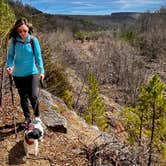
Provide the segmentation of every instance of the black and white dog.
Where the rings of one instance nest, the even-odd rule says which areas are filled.
[[[36,157],[38,154],[39,148],[38,150],[39,145],[39,141],[42,141],[44,134],[43,124],[40,118],[39,117],[35,117],[25,130],[24,135],[24,147],[26,155],[27,156],[29,156],[29,148],[30,148],[29,146],[33,144],[34,144],[34,153]]]

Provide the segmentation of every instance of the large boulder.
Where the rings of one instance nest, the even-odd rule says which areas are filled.
[[[57,98],[48,92],[44,90],[41,90],[40,92],[40,96],[39,98],[41,105],[44,105],[46,109],[45,110],[41,110],[41,118],[43,122],[46,126],[48,128],[54,131],[60,132],[67,133],[67,120],[63,116],[56,112],[56,109],[58,109],[58,107],[55,103],[55,99],[57,102]],[[58,102],[64,102],[59,99],[58,98]]]

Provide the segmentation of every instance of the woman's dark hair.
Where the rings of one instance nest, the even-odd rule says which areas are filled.
[[[31,22],[30,24],[26,18],[21,18],[17,20],[14,25],[11,29],[9,33],[9,39],[13,37],[13,38],[17,38],[15,37],[18,36],[17,30],[20,26],[25,24],[29,29],[28,33],[31,34],[33,32],[33,28]]]

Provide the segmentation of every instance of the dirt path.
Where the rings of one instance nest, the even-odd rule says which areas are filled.
[[[74,112],[70,111],[65,111],[61,113],[67,120],[68,125],[66,134],[62,133],[54,132],[50,130],[46,131],[43,142],[40,142],[39,147],[39,156],[35,157],[33,153],[33,148],[32,144],[29,158],[25,156],[23,145],[23,131],[18,131],[18,140],[15,139],[15,133],[12,116],[15,115],[17,119],[16,118],[17,124],[17,128],[23,120],[23,115],[21,110],[19,106],[19,99],[17,95],[15,97],[15,107],[11,106],[11,101],[10,94],[6,93],[3,97],[3,105],[0,109],[0,165],[4,166],[8,165],[35,166],[41,165],[48,166],[52,165],[59,166],[88,166],[88,162],[84,153],[83,149],[85,145],[90,145],[97,136],[96,132],[89,128],[84,128],[81,118],[77,116]],[[58,111],[62,110],[63,105],[56,100],[56,105],[58,105]],[[47,106],[41,106],[41,110]],[[13,113],[14,110],[14,115]]]

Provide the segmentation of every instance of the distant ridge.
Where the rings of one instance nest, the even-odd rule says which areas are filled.
[[[45,13],[29,5],[24,5],[19,1],[6,0],[6,1],[11,7],[14,11],[16,15],[17,18],[24,17],[26,17],[30,19],[35,27],[37,27],[38,30],[43,31],[52,30],[56,30],[58,27],[62,29],[66,27],[70,29],[74,32],[82,30],[89,31],[103,29],[101,30],[113,29],[118,28],[124,25],[128,25],[129,27],[132,23],[133,25],[137,19],[141,14],[142,13],[134,12],[123,12],[113,13],[109,15],[65,15],[51,14]]]
[[[114,21],[120,22],[119,21],[121,22],[122,20],[126,21],[127,20],[131,20],[132,21],[138,19],[138,17],[143,13],[135,12],[115,12],[117,13],[112,13],[111,15],[111,19],[114,23]]]

